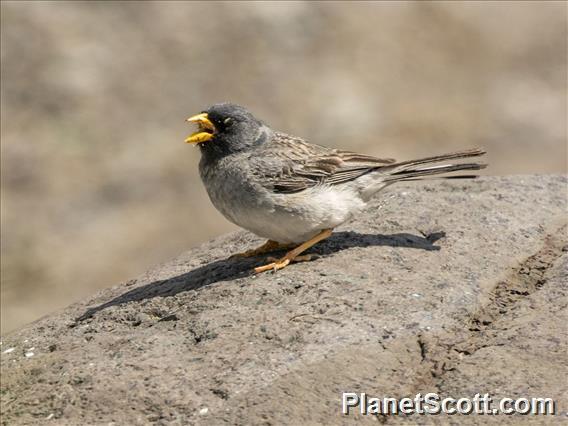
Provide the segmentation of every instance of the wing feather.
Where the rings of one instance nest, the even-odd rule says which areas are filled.
[[[310,144],[300,138],[294,137],[280,133],[275,133],[273,140],[263,149],[262,158],[269,158],[272,162],[271,167],[263,167],[264,173],[262,180],[266,187],[277,193],[296,193],[320,184],[337,185],[354,180],[372,171],[394,163],[394,159],[382,159],[349,151],[327,148],[322,146]]]

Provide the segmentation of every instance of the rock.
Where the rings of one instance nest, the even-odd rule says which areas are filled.
[[[295,264],[279,272],[251,275],[251,268],[264,259],[231,260],[227,256],[262,243],[259,239],[244,231],[215,239],[124,284],[100,292],[95,297],[37,321],[3,338],[3,350],[1,363],[3,424],[41,423],[48,418],[61,424],[169,424],[342,424],[354,420],[410,423],[440,421],[440,417],[341,415],[341,392],[363,392],[375,397],[401,397],[436,392],[443,397],[471,397],[488,392],[493,398],[548,397],[557,400],[557,417],[546,417],[547,422],[560,421],[565,410],[567,273],[566,202],[566,176],[485,177],[475,181],[438,181],[393,185],[362,214],[312,250],[319,258],[311,262]],[[517,424],[519,416],[484,416],[483,421]],[[475,416],[453,416],[455,422],[477,424]],[[24,356],[33,347],[34,357]]]

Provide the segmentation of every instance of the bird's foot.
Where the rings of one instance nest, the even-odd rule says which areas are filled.
[[[246,251],[241,253],[237,253],[230,256],[230,258],[247,258],[269,253],[274,251],[288,249],[292,245],[288,244],[279,243],[273,240],[269,240],[258,248],[252,249]]]
[[[298,262],[311,261],[319,256],[307,254],[305,255],[300,255],[293,258],[289,258],[285,255],[283,258],[279,259],[273,257],[269,257],[267,260],[272,263],[255,268],[255,272],[259,273],[267,271],[272,270],[276,271],[283,268],[287,266],[293,262]]]
[[[268,258],[271,263],[261,266],[254,269],[255,273],[260,273],[271,270],[278,271],[276,270],[282,269],[287,266],[292,262],[308,261],[313,259],[314,255],[300,255],[306,250],[318,242],[330,236],[332,232],[331,228],[321,231],[321,232],[309,240],[292,250],[288,252],[285,256],[279,259]]]

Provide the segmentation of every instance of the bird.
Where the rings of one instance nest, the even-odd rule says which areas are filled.
[[[286,254],[279,258],[268,257],[265,264],[254,268],[255,273],[280,270],[293,262],[312,260],[312,256],[303,254],[309,248],[330,236],[334,228],[355,217],[365,208],[371,199],[387,187],[397,182],[421,180],[452,172],[475,171],[485,168],[486,164],[474,162],[454,162],[454,160],[478,157],[486,153],[483,149],[478,148],[406,161],[397,161],[391,158],[379,158],[346,150],[336,149],[310,143],[302,138],[274,130],[241,105],[226,102],[215,104],[186,120],[198,126],[197,130],[184,140],[200,148],[199,174],[212,203],[230,222],[268,240],[260,247],[233,255],[237,257],[252,257],[286,249]],[[443,178],[474,178],[478,176],[461,174]]]

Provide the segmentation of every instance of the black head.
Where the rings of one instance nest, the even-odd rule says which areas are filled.
[[[267,140],[267,133],[269,129],[244,108],[238,105],[229,103],[220,103],[212,106],[206,110],[188,120],[198,124],[199,130],[189,137],[185,142],[198,144],[204,155],[221,156],[250,149]]]

